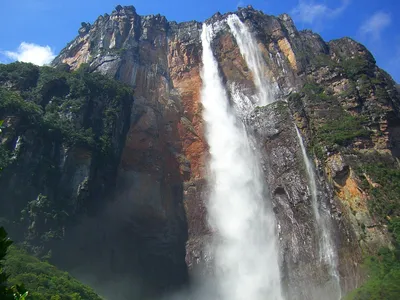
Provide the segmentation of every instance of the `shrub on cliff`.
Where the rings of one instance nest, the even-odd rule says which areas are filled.
[[[400,218],[395,218],[390,221],[389,228],[394,237],[395,243],[395,249],[391,250],[386,248],[380,250],[377,257],[369,257],[366,261],[366,266],[369,272],[369,279],[359,288],[350,293],[344,300],[396,300],[400,299]]]
[[[317,129],[318,133],[317,139],[323,144],[329,147],[331,147],[336,144],[341,146],[345,146],[350,143],[356,138],[369,137],[371,133],[362,126],[365,121],[362,117],[353,116],[349,114],[344,114],[337,118],[337,119],[328,121]]]
[[[311,81],[305,83],[299,94],[295,93],[288,98],[292,102],[300,102],[303,96],[307,98],[311,106],[315,105],[319,108],[321,105],[331,107],[330,111],[321,112],[316,121],[311,119],[313,131],[312,140],[310,145],[315,155],[320,159],[325,159],[327,151],[331,152],[340,148],[351,147],[354,142],[361,139],[369,139],[371,135],[371,131],[367,129],[368,118],[362,115],[353,115],[347,112],[340,106],[338,98],[328,89]]]
[[[384,222],[388,219],[400,216],[400,203],[399,199],[400,191],[400,169],[397,161],[390,159],[384,155],[374,152],[360,156],[361,160],[356,169],[357,175],[361,179],[362,189],[367,192],[370,197],[370,201],[368,201],[368,206],[371,213],[381,221]],[[366,175],[369,179],[367,181]],[[375,184],[371,184],[372,181]]]

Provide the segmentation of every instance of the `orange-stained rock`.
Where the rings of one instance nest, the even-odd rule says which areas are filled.
[[[344,186],[338,186],[337,194],[339,198],[347,203],[352,210],[357,211],[364,212],[368,211],[367,204],[367,195],[362,191],[354,178],[349,177],[346,181]]]
[[[200,63],[196,57],[193,57],[190,49],[178,41],[171,41],[169,44],[169,50],[168,59],[172,82],[179,94],[182,106],[182,116],[178,125],[179,138],[182,148],[182,153],[189,162],[191,173],[190,178],[200,178],[204,176],[205,160],[205,156],[207,152],[207,146],[204,137],[204,131],[201,113],[202,108],[201,103],[201,90]],[[195,65],[191,68],[188,68],[187,65]]]
[[[287,39],[288,38],[283,38],[277,41],[280,49],[284,54],[286,56],[290,63],[292,68],[297,71],[297,64],[295,55],[289,42]]]
[[[90,59],[89,42],[87,37],[85,38],[80,38],[80,40],[77,46],[70,50],[75,54],[62,60],[62,62],[67,64],[70,65],[71,69],[73,70],[79,68],[79,67],[82,63],[86,63]]]

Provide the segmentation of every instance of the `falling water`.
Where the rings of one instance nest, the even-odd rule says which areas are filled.
[[[215,232],[215,240],[214,244],[216,281],[218,288],[219,299],[226,300],[262,299],[281,300],[280,274],[278,260],[278,250],[275,232],[275,226],[273,214],[264,206],[266,195],[263,189],[262,176],[255,157],[250,145],[244,126],[235,115],[230,107],[227,95],[218,72],[218,66],[212,52],[211,43],[213,36],[213,29],[204,23],[201,37],[203,48],[202,58],[203,62],[202,79],[203,83],[202,94],[202,103],[204,107],[204,119],[207,131],[206,136],[210,149],[210,160],[209,165],[211,174],[210,178],[211,194],[208,205],[209,221],[211,227]]]
[[[237,15],[233,14],[227,18],[227,22],[230,29],[237,42],[240,51],[253,75],[255,85],[258,91],[258,105],[265,105],[274,102],[271,86],[266,77],[265,64],[260,49],[257,44],[255,39],[245,24],[243,24]],[[320,231],[320,239],[319,256],[322,262],[328,265],[331,276],[335,282],[334,292],[340,300],[341,295],[339,277],[337,269],[337,256],[329,232],[329,220],[320,215],[317,199],[317,189],[315,176],[312,165],[307,155],[304,145],[297,127],[296,128],[297,134],[299,138],[303,155],[307,170],[311,192],[313,210],[317,225]],[[242,109],[249,106],[249,101],[238,91],[237,87],[233,85],[231,89],[231,93],[236,106]]]
[[[252,35],[246,26],[241,21],[237,15],[233,14],[228,16],[227,21],[231,31],[236,40],[239,47],[240,51],[253,75],[255,85],[258,91],[258,96],[259,98],[257,104],[260,106],[266,105],[272,103],[274,100],[271,90],[270,85],[266,78],[265,73],[265,62],[262,57],[262,54],[256,42],[256,39]]]
[[[340,278],[338,272],[337,259],[337,255],[330,235],[329,226],[329,219],[325,217],[320,214],[320,209],[318,205],[317,184],[314,169],[312,164],[307,154],[304,144],[303,140],[297,126],[295,126],[296,131],[300,144],[306,168],[311,195],[313,212],[319,232],[320,236],[319,241],[319,256],[321,261],[329,266],[330,275],[335,282],[334,292],[337,294],[337,299],[341,299]],[[330,214],[326,212],[328,215]]]

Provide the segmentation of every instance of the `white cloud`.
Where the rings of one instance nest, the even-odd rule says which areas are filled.
[[[320,22],[324,19],[329,18],[334,18],[340,15],[347,7],[350,3],[350,0],[342,0],[340,6],[336,8],[330,8],[324,4],[316,3],[312,1],[299,0],[298,4],[291,12],[294,18],[304,23],[312,24]]]
[[[12,60],[16,60],[24,62],[29,62],[38,65],[43,65],[48,64],[54,59],[55,55],[52,49],[48,46],[41,46],[36,44],[30,43],[22,42],[16,51],[4,51],[3,54],[8,58]]]
[[[360,29],[360,33],[365,37],[368,36],[372,37],[373,40],[379,40],[381,35],[382,31],[391,24],[391,15],[388,13],[382,12],[380,11],[375,13],[361,25]]]

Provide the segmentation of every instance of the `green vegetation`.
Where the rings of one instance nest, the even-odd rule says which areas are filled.
[[[321,54],[316,56],[313,62],[317,67],[325,67],[327,66],[333,69],[338,68],[340,68],[340,64],[339,64],[332,59],[329,55],[325,54]]]
[[[21,127],[35,130],[43,136],[49,137],[55,141],[61,141],[68,145],[78,145],[90,148],[100,153],[111,152],[111,137],[119,114],[132,103],[132,91],[130,87],[97,73],[87,73],[87,66],[83,65],[76,72],[69,72],[49,67],[39,67],[24,63],[14,63],[6,65],[0,65],[0,85],[4,84],[0,89],[0,116],[14,115],[21,118]],[[91,114],[93,110],[102,118],[96,118]]]
[[[345,147],[349,145],[357,138],[369,138],[371,133],[364,126],[367,121],[363,116],[352,115],[342,109],[335,96],[333,96],[330,92],[325,90],[322,86],[309,81],[302,87],[301,94],[307,97],[312,103],[320,105],[330,104],[332,108],[325,118],[321,119],[318,123],[313,125],[314,131],[311,146],[315,155],[322,160],[325,156],[325,148],[331,151],[339,147]],[[298,94],[293,94],[291,99],[297,100],[301,96]]]
[[[19,62],[17,62],[10,64],[0,65],[0,83],[12,83],[16,90],[23,90],[21,91],[27,90],[36,85],[37,81],[39,77],[39,68],[32,64],[23,63]]]
[[[366,138],[370,136],[370,131],[364,128],[365,119],[359,116],[353,116],[347,113],[344,113],[337,118],[338,119],[328,121],[317,129],[317,140],[328,147],[332,147],[336,144],[341,146],[345,146],[352,142],[356,138],[364,137]]]
[[[97,160],[99,171],[107,172],[117,156],[118,148],[115,144],[121,130],[125,130],[123,126],[128,123],[133,99],[133,93],[130,87],[98,73],[88,73],[88,66],[84,65],[78,70],[71,72],[65,67],[60,68],[40,67],[24,63],[14,63],[6,65],[0,64],[0,119],[13,126],[6,126],[0,121],[0,130],[2,141],[0,148],[0,167],[2,179],[6,178],[11,172],[32,190],[35,197],[41,191],[57,186],[60,176],[57,158],[52,158],[50,153],[61,146],[76,146],[90,150],[93,159]],[[47,262],[43,262],[16,247],[10,247],[10,243],[3,228],[0,228],[0,299],[31,299],[35,300],[48,299],[54,300],[69,299],[100,299],[91,289],[83,285],[66,273],[58,270]],[[32,202],[30,197],[13,198],[14,212],[21,212],[21,226],[27,227],[25,243],[28,249],[48,251],[51,247],[45,248],[43,243],[62,237],[61,231],[72,211],[63,200],[62,186],[55,197],[51,192],[39,196]],[[29,162],[22,169],[19,159],[13,151],[17,137],[27,138],[33,145],[30,150]],[[19,221],[19,213],[14,213],[13,220]],[[29,293],[20,285],[23,282]],[[22,147],[31,145],[23,142]],[[10,217],[4,212],[4,218]]]
[[[2,184],[7,184],[5,177],[12,175],[16,178],[14,184],[26,187],[19,192],[8,191],[7,197],[12,198],[12,210],[2,212],[1,217],[18,222],[17,226],[23,227],[26,245],[38,256],[48,252],[51,239],[62,239],[61,230],[79,208],[66,198],[71,197],[65,184],[60,184],[63,179],[61,170],[62,166],[60,152],[69,149],[74,153],[84,153],[91,158],[96,169],[94,177],[101,173],[106,177],[117,165],[122,142],[123,131],[128,129],[133,93],[130,87],[98,73],[87,73],[88,66],[84,65],[73,73],[64,68],[39,67],[21,62],[7,65],[0,65],[0,119],[11,125],[1,126],[0,164]],[[14,149],[17,140],[22,141],[20,155]],[[84,188],[92,178],[88,178],[80,187]]]
[[[348,78],[352,80],[356,81],[360,76],[365,75],[369,77],[374,77],[375,63],[370,61],[364,56],[357,56],[350,58],[342,59],[338,62],[333,59],[328,55],[324,54],[319,54],[321,55],[317,55],[313,61],[313,64],[318,67],[325,67],[327,66],[332,69],[343,72],[346,76]]]
[[[82,284],[67,273],[59,270],[55,267],[32,256],[23,250],[12,246],[12,242],[7,236],[7,234],[3,227],[0,227],[0,299],[5,300],[98,300],[102,300],[99,296],[95,294],[93,290]],[[37,200],[28,203],[29,212],[26,212],[33,222],[47,222],[58,218],[60,213],[53,211],[47,212],[50,208],[47,197],[40,195]]]
[[[303,86],[302,90],[300,91],[303,93],[310,97],[312,98],[310,99],[314,99],[316,98],[324,93],[324,88],[320,85],[317,84],[313,82],[306,82]]]
[[[11,245],[13,243],[8,239],[4,228],[0,226],[0,299],[9,300],[92,300],[102,300],[99,296],[95,294],[93,290],[78,281],[67,273],[59,270],[55,267],[46,262],[41,261],[25,252],[25,251]]]
[[[385,82],[389,77],[382,71],[376,74],[375,73],[375,62],[369,60],[363,56],[356,56],[351,58],[343,59],[338,62],[334,60],[328,55],[320,54],[313,59],[313,64],[318,67],[325,67],[327,66],[331,69],[344,74],[349,80],[349,88],[340,96],[345,97],[356,95],[357,91],[361,97],[365,98],[370,96],[371,91],[374,91],[378,99],[388,99],[388,92],[382,88]]]
[[[46,242],[53,239],[62,239],[62,224],[68,217],[67,211],[55,209],[56,205],[45,196],[40,193],[36,200],[28,202],[27,206],[21,211],[21,222],[26,223],[27,227],[27,233],[26,240],[38,239],[39,242]]]
[[[275,103],[275,111],[279,113],[279,114],[283,114],[288,112],[287,108],[288,108],[286,103],[282,101],[279,101]]]
[[[400,170],[396,162],[385,161],[384,157],[377,154],[363,157],[363,162],[356,169],[358,175],[362,180],[362,186],[363,190],[367,191],[371,198],[368,203],[370,212],[381,220],[383,221],[388,218],[396,217],[400,216],[400,203],[399,199],[400,191]],[[363,175],[366,174],[372,182],[377,185],[372,186]]]
[[[357,87],[354,81],[350,80],[348,86],[347,84],[346,88],[339,96],[343,98],[349,98],[356,97],[357,95]]]
[[[294,92],[290,94],[288,98],[288,101],[291,102],[297,102],[301,101],[301,95],[299,93],[295,92]]]
[[[8,238],[6,232],[3,227],[0,227],[0,299],[8,300],[22,300],[29,299],[28,296],[29,294],[22,285],[17,284],[13,286],[9,287],[9,274],[7,274],[5,266],[5,261],[8,250],[12,243]]]
[[[341,67],[343,68],[344,72],[349,79],[356,80],[362,75],[370,77],[374,77],[374,63],[371,62],[364,57],[360,56],[355,56],[357,57],[347,59],[341,62]]]
[[[317,103],[331,103],[335,101],[336,99],[333,95],[324,89],[324,87],[313,82],[309,82],[305,83],[301,91],[301,93],[305,94],[312,102]]]
[[[20,94],[16,92],[7,90],[6,88],[0,87],[0,112],[19,116],[26,122],[33,123],[38,122],[43,112],[40,106],[32,102],[26,101],[22,98]]]
[[[42,300],[63,300],[87,300],[96,299],[100,300],[101,298],[95,294],[93,290],[78,281],[67,273],[59,270],[55,267],[46,262],[43,262],[21,250],[11,246],[6,258],[4,268],[9,275],[8,282],[13,285],[24,283],[25,288],[29,291],[29,295],[27,299]]]
[[[348,300],[376,300],[380,299],[391,300],[400,299],[400,203],[399,199],[400,191],[400,169],[397,161],[394,160],[388,155],[379,154],[375,153],[362,154],[358,153],[358,164],[355,168],[356,173],[361,180],[361,188],[369,193],[370,197],[368,204],[370,212],[383,223],[387,223],[389,230],[392,234],[395,248],[392,250],[385,248],[381,249],[377,256],[367,257],[365,261],[365,267],[368,272],[369,278],[362,286],[349,294],[345,299]]]
[[[389,224],[389,229],[393,234],[395,242],[395,250],[392,251],[386,248],[385,249],[381,249],[376,257],[370,257],[366,259],[365,266],[367,268],[369,275],[369,279],[359,288],[353,291],[345,297],[345,300],[379,300],[383,299],[388,300],[395,300],[400,299],[400,218],[393,218]]]

